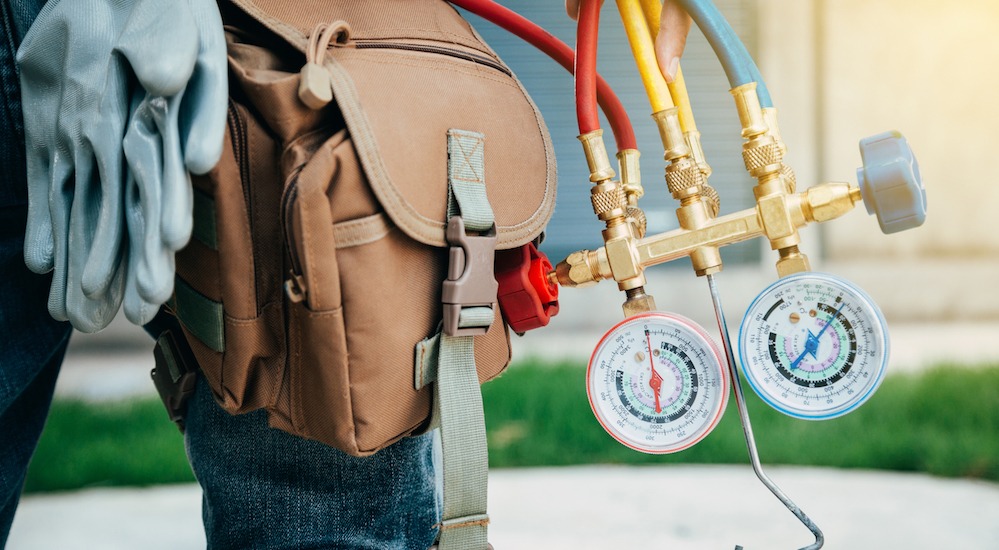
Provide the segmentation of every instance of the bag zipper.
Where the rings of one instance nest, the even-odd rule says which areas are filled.
[[[235,160],[239,169],[242,190],[252,231],[252,210],[253,202],[247,179],[250,167],[247,140],[246,123],[233,101],[229,98],[227,107],[228,113],[227,120],[231,138]]]
[[[307,289],[303,275],[297,247],[293,236],[292,219],[292,209],[297,197],[298,174],[289,184],[284,194],[281,207],[286,243],[291,263],[290,278],[284,284],[285,292],[291,302],[299,303],[305,300],[307,293]]]
[[[513,75],[511,70],[495,60],[484,55],[478,54],[463,50],[441,46],[403,42],[371,42],[356,40],[352,44],[358,49],[391,49],[429,53],[448,56],[468,61],[494,69],[512,77]]]

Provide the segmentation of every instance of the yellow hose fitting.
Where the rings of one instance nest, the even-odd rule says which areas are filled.
[[[688,146],[680,125],[678,108],[673,107],[660,111],[656,112],[651,115],[655,122],[659,131],[664,150],[664,159],[668,161],[673,161],[680,158],[691,156],[691,150]]]
[[[598,129],[579,136],[578,138],[582,144],[584,153],[590,173],[590,182],[597,184],[614,178],[615,173],[611,165],[607,151],[602,137],[603,131]]]
[[[754,81],[729,90],[735,100],[736,106],[742,129],[741,136],[748,140],[769,132],[756,90],[757,85]]]
[[[701,136],[698,130],[684,132],[685,140],[691,152],[691,155],[706,179],[711,176],[712,170],[706,160],[706,157],[701,144]]]

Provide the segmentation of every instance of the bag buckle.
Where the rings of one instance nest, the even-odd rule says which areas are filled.
[[[534,243],[530,242],[518,248],[500,251],[496,255],[496,277],[499,285],[498,302],[504,318],[514,332],[521,334],[529,330],[546,326],[559,311],[558,300],[558,286],[549,279],[548,275],[553,268],[546,255],[538,250]]]
[[[196,362],[185,339],[178,342],[171,331],[167,330],[162,333],[157,340],[153,351],[155,362],[155,368],[150,373],[157,391],[167,410],[169,418],[178,425],[182,433],[185,427],[184,420],[188,400],[194,391],[197,378]]]
[[[452,216],[447,223],[446,240],[450,246],[449,252],[448,275],[442,286],[443,326],[444,333],[450,336],[468,336],[485,334],[493,322],[461,322],[462,309],[474,307],[487,307],[494,310],[497,297],[498,284],[494,272],[496,237],[495,224],[483,235],[466,235],[464,222],[461,216]]]

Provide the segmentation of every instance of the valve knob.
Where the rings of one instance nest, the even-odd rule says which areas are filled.
[[[904,136],[895,130],[862,139],[859,144],[863,166],[857,169],[858,180],[865,205],[869,214],[876,214],[882,231],[887,234],[894,233],[922,225],[926,215],[926,195],[916,159]]]

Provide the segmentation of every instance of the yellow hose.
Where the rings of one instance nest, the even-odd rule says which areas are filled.
[[[647,93],[653,112],[658,112],[674,107],[670,89],[657,64],[652,40],[646,18],[637,0],[616,0],[639,72]]]
[[[674,105],[678,107],[681,128],[683,132],[697,132],[696,124],[681,68],[679,66],[673,82],[667,85]],[[660,25],[662,6],[662,0],[640,0],[641,6],[648,29],[653,37],[658,35]]]

